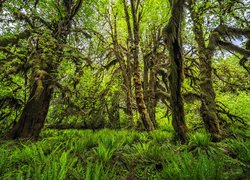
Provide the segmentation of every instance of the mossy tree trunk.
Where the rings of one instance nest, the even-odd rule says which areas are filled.
[[[211,134],[213,140],[216,141],[220,138],[221,135],[221,131],[219,127],[219,122],[217,114],[215,98],[215,92],[213,87],[212,76],[212,58],[215,49],[214,40],[210,38],[210,41],[208,46],[206,48],[203,30],[202,25],[203,27],[203,21],[202,17],[199,16],[194,8],[195,8],[195,0],[190,0],[189,5],[189,9],[191,13],[191,17],[193,22],[193,30],[197,44],[199,60],[200,78],[200,91],[201,103],[200,112],[207,131]]]
[[[45,35],[39,38],[35,37],[34,42],[36,41],[36,45],[33,47],[30,59],[34,62],[32,79],[33,85],[28,101],[24,107],[20,117],[17,123],[13,127],[6,135],[7,138],[16,139],[20,138],[33,139],[37,139],[40,133],[45,121],[48,111],[52,94],[53,94],[53,88],[55,77],[54,75],[61,60],[61,56],[63,52],[62,46],[61,45],[66,43],[67,36],[70,32],[71,22],[81,6],[83,0],[77,0],[74,4],[73,1],[62,3],[65,13],[64,17],[59,20],[55,25],[50,35]],[[51,55],[50,50],[53,50],[54,54]]]
[[[41,74],[37,76],[36,75],[32,90],[27,103],[24,107],[24,108],[18,122],[17,122],[11,130],[7,135],[8,138],[15,139],[20,138],[33,139],[37,139],[44,124],[48,111],[51,98],[53,91],[54,90],[50,88],[51,82],[51,81],[50,77],[46,74]]]
[[[156,98],[156,80],[157,82],[156,76],[157,72],[156,74],[156,70],[154,67],[150,69],[150,76],[149,83],[149,87],[148,92],[149,90],[148,97],[149,97],[148,102],[148,109],[150,117],[151,120],[154,125],[155,129],[156,127],[157,129],[158,125],[156,121],[156,107],[157,103]]]
[[[111,104],[110,109],[108,106],[107,109],[109,120],[109,127],[115,129],[119,129],[120,127],[120,122],[119,103],[120,96],[118,91],[114,92],[112,97],[111,100]]]
[[[125,15],[127,28],[128,32],[127,43],[128,48],[126,55],[127,58],[126,63],[127,64],[126,69],[126,78],[127,98],[127,103],[126,101],[127,109],[127,113],[129,117],[129,126],[134,128],[135,124],[133,116],[133,110],[132,106],[133,102],[132,83],[132,57],[131,53],[132,49],[132,42],[133,38],[131,26],[130,22],[130,18],[127,5],[126,2],[126,0],[123,0],[123,3]]]
[[[132,96],[132,83],[131,78],[132,80],[131,69],[131,65],[130,44],[127,45],[129,46],[126,53],[126,58],[125,56],[120,47],[121,47],[118,41],[117,29],[117,25],[116,16],[113,21],[110,18],[109,21],[111,22],[109,22],[111,30],[111,35],[113,42],[113,48],[114,54],[119,64],[122,74],[124,87],[124,91],[126,96],[126,113],[128,117],[128,128],[133,128],[134,126],[134,122],[132,104],[133,99]],[[124,3],[124,9],[127,15],[128,11],[125,2]],[[127,17],[128,19],[130,18],[128,17]],[[130,28],[130,26],[127,27]]]
[[[120,53],[118,48],[117,47],[119,46],[117,42],[115,44],[114,42],[115,55],[119,63],[122,73],[123,80],[125,92],[126,98],[126,113],[128,117],[129,128],[133,128],[134,126],[133,112],[132,105],[132,99],[133,101],[132,94],[131,77],[130,70],[131,72],[130,65],[128,64],[126,65],[125,61]]]
[[[139,40],[140,42],[139,35],[139,15],[138,10],[134,1],[135,0],[132,0],[130,1],[131,5],[131,9],[133,25],[133,46],[132,50],[134,63],[133,66],[133,77],[135,88],[135,92],[137,107],[140,114],[141,119],[144,126],[147,131],[151,131],[155,129],[153,124],[150,118],[144,99],[143,88],[142,83],[140,71],[141,73],[141,71],[139,63]]]
[[[163,31],[164,38],[167,48],[169,52],[170,66],[170,74],[169,78],[170,86],[170,95],[171,93],[170,101],[172,112],[172,124],[177,135],[180,141],[184,144],[187,140],[187,127],[185,121],[183,100],[181,90],[183,79],[183,64],[184,58],[183,58],[182,35],[182,24],[184,12],[184,6],[185,0],[175,0],[171,1],[172,7],[171,16],[169,21]]]
[[[156,80],[157,82],[156,75],[157,75],[156,62],[158,57],[155,54],[155,52],[151,52],[151,53],[144,55],[143,61],[144,61],[143,83],[144,98],[147,108],[150,118],[155,128],[159,127],[158,126],[156,120],[155,113],[156,115],[156,107],[157,103],[156,98]]]

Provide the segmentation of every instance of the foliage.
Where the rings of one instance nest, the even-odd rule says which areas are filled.
[[[195,133],[190,135],[190,144],[180,146],[170,144],[171,135],[166,132],[157,131],[152,134],[124,131],[118,131],[106,129],[94,132],[87,130],[85,131],[77,130],[55,131],[47,130],[43,132],[43,140],[36,142],[1,142],[0,173],[0,179],[7,179],[13,178],[44,179],[111,179],[135,178],[150,179],[215,179],[227,179],[231,177],[238,178],[244,178],[249,167],[249,143],[242,140],[237,140],[229,139],[230,150],[236,155],[235,159],[231,159],[227,146],[212,144],[207,134],[203,133]]]
[[[250,20],[250,1],[244,0],[240,1],[220,0],[211,1],[191,0],[185,2],[184,22],[177,22],[172,14],[178,16],[178,11],[172,11],[174,1],[180,7],[177,0],[94,0],[90,1],[78,0],[38,0],[34,1],[20,0],[0,0],[0,157],[0,179],[129,179],[248,179],[250,175],[250,129],[250,80],[249,52],[250,44],[249,26]],[[173,64],[169,62],[171,51],[164,41],[163,28],[169,23],[171,18],[174,25],[184,25],[179,33],[180,37],[173,48],[183,49],[176,44],[183,42],[184,67],[180,71],[182,90],[176,98],[184,99],[184,111],[188,129],[188,140],[186,144],[181,144],[176,140],[173,126],[179,128],[184,126],[172,122],[171,94],[169,90],[177,85],[170,82]],[[218,121],[221,132],[220,142],[212,142],[213,134],[206,127],[210,118],[205,116],[209,114]],[[25,140],[19,138],[17,134],[24,129],[33,130],[43,128],[36,142],[31,137]],[[145,116],[139,112],[138,104],[142,107],[142,112],[147,111],[156,131],[144,132],[145,126],[141,121]],[[211,108],[202,116],[201,104]],[[11,128],[18,132],[9,138]],[[174,37],[167,29],[168,37]],[[135,92],[142,88],[140,96]],[[137,102],[139,97],[145,104]],[[135,71],[137,63],[139,71]],[[20,128],[12,128],[19,124]],[[37,112],[32,111],[38,106]],[[200,86],[203,82],[203,90]],[[206,51],[210,53],[201,54]]]

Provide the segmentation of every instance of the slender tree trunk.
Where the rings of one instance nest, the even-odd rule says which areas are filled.
[[[112,33],[113,46],[115,55],[117,60],[118,60],[122,73],[123,80],[126,98],[126,113],[128,117],[128,128],[133,128],[134,126],[133,111],[132,106],[132,102],[133,98],[132,97],[131,72],[131,62],[130,47],[128,47],[128,49],[126,53],[127,59],[126,61],[125,58],[123,54],[121,52],[120,46],[118,42],[117,27],[117,22],[115,17],[114,20],[111,24],[111,18],[110,21],[110,26]],[[128,17],[128,14],[125,0],[123,2],[123,3],[126,14]],[[128,46],[130,46],[130,40],[128,43]],[[130,27],[131,26],[128,26],[128,30]],[[112,25],[113,23],[113,27]]]
[[[150,53],[150,54],[145,55],[143,59],[144,63],[143,81],[143,85],[144,97],[145,102],[150,118],[154,126],[154,128],[158,128],[156,127],[158,126],[155,118],[156,108],[156,93],[155,95],[156,87],[156,77],[155,58],[154,53]]]
[[[143,60],[144,65],[143,68],[143,83],[144,97],[145,103],[148,104],[149,99],[148,95],[149,81],[149,71],[150,67],[149,66],[150,56],[146,56],[148,57],[144,57]]]
[[[130,126],[133,127],[135,123],[134,123],[132,107],[132,71],[132,65],[131,61],[132,57],[131,52],[132,46],[131,48],[133,41],[132,30],[130,22],[130,18],[128,10],[128,8],[126,0],[122,0],[123,4],[126,21],[127,28],[128,32],[127,43],[128,50],[126,56],[127,54],[127,66],[126,70],[127,70],[126,76],[128,80],[128,87],[127,85],[128,91],[127,89],[128,94],[127,99],[127,108],[130,121]]]
[[[111,99],[111,106],[109,109],[107,104],[107,108],[109,120],[109,127],[115,129],[119,129],[120,127],[120,121],[119,104],[119,92],[115,92],[113,95],[113,97]]]
[[[156,107],[157,103],[156,98],[156,72],[155,67],[152,67],[150,70],[149,89],[148,87],[148,110],[150,118],[155,128],[158,128],[158,125],[156,121]]]
[[[18,138],[37,139],[40,133],[47,115],[51,98],[51,96],[53,92],[53,90],[49,88],[50,84],[50,79],[49,81],[48,76],[43,76],[45,77],[40,77],[41,79],[36,80],[34,84],[29,98],[28,101],[23,110],[19,120],[7,135],[7,138],[16,139]]]
[[[191,0],[190,0],[189,9],[191,13],[191,17],[193,22],[193,30],[195,37],[195,39],[198,45],[198,49],[200,74],[200,83],[201,105],[200,112],[207,131],[211,134],[213,140],[216,141],[220,138],[221,132],[219,126],[216,107],[215,97],[215,93],[212,82],[212,64],[211,60],[215,49],[213,44],[210,49],[210,46],[206,47],[205,42],[204,36],[202,28],[202,17],[199,17],[194,9],[195,1]],[[210,40],[209,44],[213,43],[211,39]]]
[[[132,0],[130,1],[131,5],[131,10],[133,22],[133,31],[134,35],[133,42],[133,51],[134,69],[133,78],[135,87],[135,91],[137,107],[140,114],[141,119],[144,126],[147,131],[151,131],[155,129],[153,124],[148,113],[148,112],[144,99],[141,77],[140,72],[141,72],[139,62],[139,24],[138,13],[135,7],[134,1]]]
[[[125,70],[129,70],[126,67],[125,61],[122,59],[120,58],[122,57],[117,56],[119,61],[120,66],[122,70],[122,74],[124,82],[125,87],[126,101],[126,112],[128,116],[129,128],[133,128],[134,126],[133,112],[132,105],[132,94],[131,81],[131,77],[128,76],[126,72],[128,72]]]
[[[129,123],[129,128],[133,128],[134,126],[133,110],[132,107],[132,93],[131,84],[131,80],[129,84],[128,82],[129,85],[127,87],[127,95],[126,93],[127,101],[126,99],[127,112]]]
[[[185,0],[172,0],[172,8],[171,17],[168,24],[164,29],[164,37],[169,53],[170,62],[170,66],[171,70],[169,78],[170,86],[170,94],[171,92],[170,102],[172,110],[172,123],[176,133],[181,142],[185,143],[187,139],[187,127],[185,121],[183,100],[181,90],[182,84],[183,78],[184,80],[183,73],[183,64],[184,58],[183,58],[182,35],[182,25],[184,10],[184,6]]]
[[[132,93],[131,82],[131,78],[128,74],[127,72],[131,70],[128,69],[128,66],[126,69],[125,61],[123,59],[119,59],[120,66],[123,72],[122,73],[124,81],[125,88],[126,100],[126,112],[128,117],[129,127],[129,128],[133,128],[134,126],[133,112],[132,105]]]
[[[141,118],[143,124],[146,129],[146,130],[150,131],[154,130],[154,126],[152,122],[148,113],[146,105],[144,99],[142,85],[140,72],[139,63],[136,65],[135,63],[134,70],[134,78],[133,76],[135,87],[135,91],[137,107],[140,114]]]

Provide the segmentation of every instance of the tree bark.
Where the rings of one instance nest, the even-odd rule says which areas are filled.
[[[158,125],[156,121],[156,107],[157,103],[156,98],[156,83],[157,79],[156,78],[156,73],[157,75],[155,67],[154,67],[150,69],[150,74],[148,94],[148,110],[150,118],[155,128],[158,128]]]
[[[57,69],[59,63],[62,57],[63,49],[61,48],[61,44],[65,44],[68,35],[70,31],[71,26],[71,22],[73,18],[81,6],[83,0],[79,0],[73,5],[72,3],[66,4],[62,4],[66,12],[64,17],[58,21],[53,32],[53,37],[49,37],[57,40],[57,44],[53,45],[49,44],[49,38],[46,44],[39,45],[39,38],[35,41],[37,41],[32,50],[31,56],[34,60],[33,73],[33,79],[34,83],[31,91],[29,99],[23,110],[19,119],[17,123],[13,127],[7,135],[7,138],[16,139],[20,138],[37,139],[40,133],[45,121],[47,115],[52,94],[53,94],[53,77],[52,79],[54,73]],[[19,39],[24,38],[30,34],[28,32],[20,34],[10,42],[15,42]],[[46,48],[52,48],[56,54],[50,55],[46,53]],[[45,39],[48,38],[45,34]]]
[[[156,78],[157,72],[155,59],[159,58],[154,55],[155,51],[144,56],[143,60],[144,62],[143,82],[144,100],[151,120],[153,124],[155,129],[158,127],[155,116],[156,112],[156,105],[157,104],[156,97],[156,83],[157,79]]]
[[[111,24],[111,22],[110,21],[110,26],[112,33],[111,37],[112,36],[114,52],[115,56],[119,63],[122,73],[123,81],[125,89],[126,101],[126,111],[128,118],[128,128],[133,128],[134,126],[133,112],[132,105],[132,98],[131,71],[131,65],[130,60],[131,62],[130,53],[130,49],[129,47],[126,54],[127,58],[127,62],[126,62],[123,54],[120,48],[119,49],[120,46],[118,42],[117,31],[117,26],[116,19],[115,17],[113,24],[114,22],[114,28]],[[125,3],[124,6],[125,12],[127,12],[127,8]],[[130,26],[127,27],[130,28]]]
[[[206,48],[204,36],[202,28],[202,17],[199,17],[194,9],[195,3],[193,0],[191,0],[191,4],[190,2],[189,7],[191,13],[191,17],[193,22],[193,30],[198,47],[199,64],[200,74],[200,91],[201,103],[200,112],[207,131],[211,134],[213,140],[215,141],[219,140],[221,135],[221,131],[219,127],[219,122],[217,114],[215,98],[216,95],[213,87],[212,78],[212,57],[214,53],[215,47],[215,45],[214,38],[210,38],[209,44]]]
[[[133,77],[135,88],[136,101],[138,110],[140,114],[141,119],[144,126],[147,131],[151,131],[155,129],[153,124],[148,113],[148,112],[144,99],[141,77],[140,73],[139,56],[139,24],[138,13],[134,3],[135,3],[134,0],[132,0],[130,1],[131,5],[131,10],[133,22],[133,50],[134,70]]]
[[[185,121],[183,100],[181,91],[182,83],[184,78],[183,71],[183,64],[184,58],[183,58],[182,35],[182,24],[184,12],[184,6],[185,0],[174,0],[170,2],[172,2],[172,10],[170,19],[168,25],[164,29],[163,33],[165,42],[169,51],[170,67],[171,70],[169,78],[170,86],[170,92],[171,94],[170,101],[172,112],[172,124],[177,135],[180,141],[184,144],[187,140],[187,127]]]
[[[120,127],[120,121],[119,104],[119,92],[115,92],[114,91],[113,96],[111,99],[111,105],[110,109],[107,105],[107,109],[109,120],[109,127],[115,129],[119,129]]]
[[[37,78],[40,78],[36,80],[34,84],[29,98],[27,104],[26,104],[18,121],[7,135],[7,138],[15,139],[19,138],[32,139],[37,139],[40,133],[47,115],[51,98],[53,91],[50,87],[50,80],[48,76],[49,75],[40,75],[42,76]]]
[[[127,69],[126,67],[127,73],[126,72],[127,82],[127,109],[129,117],[130,127],[134,127],[135,125],[133,116],[132,101],[133,100],[132,95],[132,72],[131,53],[132,39],[133,39],[131,26],[130,21],[130,17],[128,12],[128,8],[126,2],[126,0],[123,0],[124,9],[126,21],[128,32],[127,44],[128,48],[127,55]]]

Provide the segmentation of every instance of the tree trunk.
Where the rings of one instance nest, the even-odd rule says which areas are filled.
[[[128,69],[128,64],[126,67],[125,61],[121,55],[120,54],[118,48],[117,50],[118,44],[116,43],[114,43],[115,54],[117,59],[118,59],[119,63],[122,73],[123,80],[125,89],[126,99],[126,112],[128,117],[129,127],[129,128],[133,128],[134,126],[133,112],[132,105],[132,94],[131,81],[131,77],[132,76],[128,75],[128,71],[130,71],[130,69]]]
[[[170,96],[170,101],[172,112],[172,124],[178,137],[182,143],[185,143],[187,139],[187,127],[185,121],[183,100],[181,92],[181,88],[183,79],[184,79],[183,74],[183,65],[184,57],[183,59],[182,38],[182,25],[184,10],[184,6],[185,0],[172,0],[172,10],[170,19],[168,25],[164,29],[164,39],[167,46],[169,52],[170,66],[171,71],[169,76],[170,88],[171,98]]]
[[[119,62],[122,72],[123,79],[125,88],[126,100],[126,112],[128,117],[129,127],[129,128],[133,128],[134,126],[133,112],[132,105],[132,95],[131,80],[131,76],[128,75],[128,71],[130,71],[130,68],[129,70],[127,65],[127,68],[124,59],[118,55],[119,56],[116,56]]]
[[[152,67],[150,70],[149,88],[148,91],[148,110],[150,118],[155,128],[159,127],[158,126],[157,122],[156,121],[156,107],[157,103],[156,98],[156,72],[155,67]]]
[[[127,97],[126,102],[127,112],[129,124],[129,128],[133,128],[134,126],[133,110],[132,107],[132,95],[131,84],[131,80],[128,87],[127,85],[126,99]]]
[[[133,22],[133,34],[134,32],[133,41],[133,50],[134,70],[133,76],[135,88],[135,92],[137,107],[140,114],[141,119],[144,126],[147,131],[151,131],[155,129],[153,124],[148,113],[148,111],[144,100],[143,89],[140,72],[139,59],[139,26],[138,13],[133,0],[130,1],[131,5],[131,10]]]
[[[47,43],[43,44],[44,40],[39,42],[39,38],[35,38],[34,41],[36,45],[33,48],[32,52],[31,57],[34,56],[34,63],[33,67],[34,83],[27,104],[25,105],[19,120],[7,134],[7,138],[16,139],[20,138],[37,139],[42,128],[44,124],[48,111],[52,94],[53,94],[52,79],[53,75],[56,71],[59,63],[62,57],[63,51],[61,45],[66,43],[68,34],[69,34],[72,20],[76,14],[79,10],[82,4],[82,0],[78,0],[75,4],[71,3],[67,3],[61,4],[65,11],[64,17],[57,21],[55,28],[53,32],[53,37],[48,37],[44,34],[44,38],[48,38],[46,42]],[[51,54],[46,52],[47,48],[53,49],[56,54],[51,55]],[[54,48],[54,44],[50,44],[50,38],[57,40],[57,44]],[[23,38],[27,35],[23,34],[17,37],[19,38]]]
[[[123,79],[125,88],[126,100],[126,112],[128,117],[129,127],[129,128],[133,128],[134,126],[133,112],[132,105],[132,95],[131,80],[131,76],[127,74],[130,74],[130,67],[129,69],[128,64],[126,67],[125,61],[121,55],[119,54],[119,50],[117,50],[115,54],[116,54],[116,58],[118,59],[122,72]],[[118,46],[118,44],[114,45],[117,46]]]
[[[107,104],[107,109],[109,120],[109,127],[113,129],[119,129],[120,127],[120,121],[119,104],[119,92],[114,92],[114,94],[112,98],[111,99],[111,106],[109,109]]]
[[[131,26],[130,22],[130,18],[128,10],[128,6],[127,5],[126,0],[123,0],[123,4],[125,15],[127,28],[128,32],[127,43],[128,50],[126,54],[127,58],[127,66],[126,70],[127,70],[126,76],[128,81],[127,82],[127,109],[129,117],[130,127],[134,127],[134,122],[132,106],[132,99],[133,101],[132,94],[132,65],[131,61],[132,57],[131,52],[132,41],[133,39]]]
[[[117,22],[115,17],[113,24],[114,23],[113,27],[111,24],[110,26],[112,33],[113,44],[114,52],[115,55],[117,60],[118,60],[122,73],[123,81],[125,89],[126,101],[126,111],[128,118],[128,128],[133,128],[134,126],[133,112],[132,105],[132,89],[131,80],[132,76],[131,75],[131,64],[130,46],[128,49],[126,53],[127,58],[127,62],[124,57],[124,56],[121,52],[120,46],[118,42],[117,27]],[[123,0],[124,9],[126,13],[128,20],[129,18],[127,12],[126,2],[124,1]],[[129,31],[130,27],[128,24],[128,29]],[[128,45],[130,45],[130,40],[129,43]]]
[[[143,82],[144,98],[147,109],[151,120],[154,126],[154,128],[158,128],[156,127],[158,126],[155,118],[156,108],[156,97],[155,93],[156,89],[156,74],[154,58],[158,58],[153,55],[152,57],[153,52],[151,55],[147,55],[143,57],[144,65]]]
[[[44,76],[46,77],[40,77],[43,79],[40,79],[36,80],[34,84],[28,101],[23,110],[19,120],[10,131],[7,135],[7,138],[16,139],[20,138],[33,139],[37,139],[44,124],[48,111],[52,93],[53,93],[53,90],[49,88],[50,84],[49,81],[48,76]]]
[[[216,107],[215,97],[215,93],[212,82],[212,63],[211,61],[215,48],[213,44],[213,39],[210,38],[210,42],[207,48],[205,44],[204,34],[202,28],[202,18],[198,16],[194,8],[195,2],[191,0],[189,6],[193,23],[193,30],[195,37],[195,39],[198,45],[199,64],[200,72],[200,85],[201,103],[200,112],[207,131],[211,134],[213,140],[216,141],[220,138],[221,132],[219,126]]]
[[[150,131],[154,130],[154,126],[151,120],[146,107],[144,99],[142,85],[140,73],[139,62],[138,65],[135,65],[134,70],[134,78],[133,76],[135,87],[135,91],[137,107],[140,114],[141,119],[144,126],[146,130]]]

